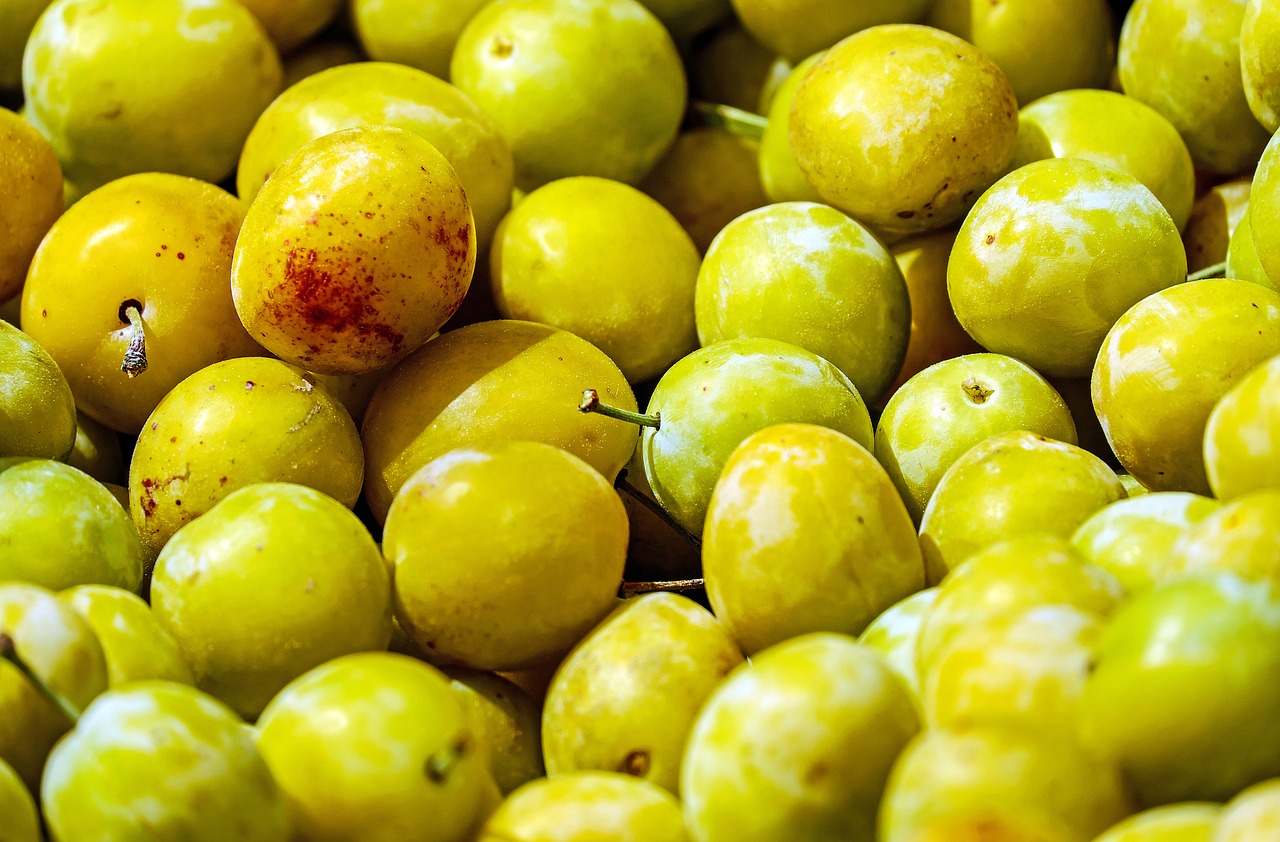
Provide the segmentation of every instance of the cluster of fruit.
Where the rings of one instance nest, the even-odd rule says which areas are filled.
[[[0,100],[0,186],[0,480],[0,842],[303,840],[372,842],[1277,842],[1280,823],[1280,132],[1280,1],[1140,0],[1118,13],[1103,0],[354,0],[218,0],[0,0]]]

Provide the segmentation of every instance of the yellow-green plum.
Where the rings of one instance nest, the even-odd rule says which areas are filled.
[[[524,784],[545,775],[541,736],[542,706],[516,683],[496,673],[454,667],[444,670],[455,690],[476,713],[483,740],[488,749],[490,770],[494,782],[502,794],[508,794]]]
[[[307,41],[322,30],[337,17],[344,7],[342,0],[237,0],[249,9],[262,25],[281,53],[290,52]]]
[[[988,0],[940,0],[931,5],[925,22],[971,42],[996,62],[1006,74],[1020,103],[1027,104],[1045,95],[1076,88],[1102,88],[1108,85],[1114,64],[1115,45],[1111,13],[1105,0],[1070,0],[1047,3],[1036,0],[1014,0],[993,3]]]
[[[1280,9],[1265,0],[1248,0],[1240,34],[1240,53],[1242,77],[1246,99],[1253,114],[1268,132],[1280,130]]]
[[[1280,598],[1272,584],[1247,582],[1227,573],[1180,579],[1134,597],[1114,614],[1103,635],[1099,654],[1081,700],[1083,729],[1091,744],[1118,761],[1145,807],[1189,800],[1224,800],[1247,786],[1280,773],[1280,723],[1273,714],[1280,701]]]
[[[697,274],[696,311],[698,338],[703,345],[743,337],[771,337],[803,348],[833,362],[854,384],[865,401],[875,403],[887,389],[902,366],[909,336],[911,309],[906,284],[895,260],[881,242],[864,226],[832,207],[815,203],[789,202],[765,206],[733,220],[713,241]]]
[[[866,449],[872,445],[872,430],[868,410],[852,382],[832,363],[808,351],[774,339],[746,338],[717,342],[692,353],[672,366],[657,384],[648,403],[640,455],[654,499],[688,531],[700,536],[714,487],[732,451],[751,434],[777,423],[812,423],[842,432]]]
[[[491,252],[491,280],[495,304],[504,318],[541,322],[571,332],[605,351],[632,383],[655,378],[697,345],[693,315],[694,292],[699,273],[699,253],[695,244],[673,215],[653,199],[630,185],[597,177],[576,177],[557,180],[532,191],[504,220]]]
[[[1190,218],[1183,231],[1184,246],[1188,256],[1188,271],[1194,273],[1226,261],[1230,237],[1246,215],[1252,190],[1252,177],[1246,176],[1216,185],[1199,196],[1193,205]]]
[[[468,717],[466,705],[440,671],[419,661],[394,653],[370,652],[342,656],[306,673],[289,683],[271,702],[258,720],[258,748],[285,796],[296,835],[317,842],[416,840],[423,842],[461,842],[478,818],[487,770],[485,748]]]
[[[705,252],[717,234],[730,222],[745,213],[768,204],[758,173],[758,144],[713,127],[704,127],[682,132],[640,185],[642,190],[661,204],[680,222],[701,252]]]
[[[708,596],[713,610],[748,655],[803,633],[825,631],[856,635],[886,609],[925,586],[925,569],[913,523],[888,476],[865,447],[836,430],[809,424],[777,424],[750,435],[731,453],[714,487],[703,530],[702,562]]]
[[[1105,334],[1126,311],[1145,297],[1186,280],[1186,258],[1177,226],[1152,192],[1128,174],[1111,166],[1075,157],[1034,161],[1004,178],[983,195],[963,223],[949,258],[946,283],[955,314],[963,328],[988,350],[1016,357],[1047,376],[1080,377],[1089,375]]]
[[[799,62],[778,87],[768,107],[766,125],[761,136],[758,157],[759,178],[765,194],[771,202],[809,201],[818,202],[821,198],[817,191],[809,182],[797,161],[790,142],[790,116],[796,93],[811,69],[820,61],[824,53],[817,53]]]
[[[1066,821],[1046,817],[1036,812],[1010,812],[997,806],[947,814],[927,819],[897,837],[895,842],[1070,842],[1081,839],[1080,833],[1070,830]]]
[[[1227,280],[1202,280],[1177,285],[1144,299],[1119,318],[1104,340],[1092,373],[1093,402],[1110,446],[1125,469],[1148,489],[1210,493],[1202,451],[1206,424],[1215,404],[1254,367],[1280,352],[1280,293],[1249,283]]]
[[[831,48],[805,77],[796,94],[789,125],[790,142],[800,168],[819,194],[829,203],[878,230],[890,234],[910,234],[941,228],[961,219],[979,195],[1004,174],[1012,158],[1017,134],[1017,104],[1014,92],[1001,69],[981,51],[949,33],[918,25],[885,25],[864,30]]]
[[[23,88],[27,119],[53,143],[66,178],[84,192],[131,173],[171,172],[217,183],[230,174],[252,124],[279,90],[283,73],[278,53],[261,25],[243,4],[230,0],[55,0],[35,25],[23,55]]]
[[[104,484],[124,482],[126,476],[119,436],[115,432],[84,414],[76,413],[76,438],[71,452],[66,461],[71,466],[83,471]]]
[[[40,15],[50,4],[52,0],[6,0],[0,7],[0,91],[13,91],[20,89],[22,78],[22,61],[25,44]]]
[[[510,149],[492,120],[458,89],[421,70],[386,62],[358,62],[320,72],[285,90],[259,117],[241,150],[236,184],[239,196],[246,202],[252,201],[269,177],[292,154],[315,139],[340,130],[369,125],[387,125],[411,131],[429,142],[450,162],[464,190],[474,218],[477,246],[484,251],[510,202],[514,167]]]
[[[1122,170],[1135,178],[1152,192],[1164,207],[1180,231],[1186,227],[1191,215],[1196,193],[1195,171],[1190,153],[1176,128],[1158,112],[1137,100],[1112,91],[1082,89],[1061,91],[1030,102],[1020,111],[1018,143],[1013,168],[1047,158],[1079,157]],[[1061,43],[1071,43],[1069,39],[1059,39]]]
[[[1188,802],[1149,809],[1129,817],[1118,823],[1096,838],[1095,842],[1211,842],[1223,807],[1219,804],[1196,802]]]
[[[235,247],[231,283],[236,311],[248,332],[267,349],[288,362],[328,374],[355,374],[391,366],[425,343],[458,308],[470,284],[476,261],[476,233],[469,201],[453,167],[435,147],[416,133],[389,126],[366,126],[337,131],[315,139],[285,158],[253,200]]]
[[[39,791],[51,838],[67,840],[92,838],[104,842],[126,842],[137,839],[141,826],[159,839],[183,839],[192,842],[277,842],[290,836],[290,827],[283,796],[243,722],[222,703],[187,685],[162,680],[133,683],[104,693],[85,710],[74,731],[52,752]]]
[[[30,336],[7,322],[0,324],[0,457],[25,456],[52,459],[65,459],[72,453],[76,438],[76,408],[73,394],[59,366],[48,352]]]
[[[166,544],[156,563],[151,588],[151,606],[162,627],[174,637],[200,688],[222,700],[246,718],[256,717],[279,690],[307,670],[344,654],[386,648],[391,636],[391,596],[387,572],[376,544],[360,521],[342,504],[313,489],[287,483],[257,483],[230,494],[201,517],[186,525]],[[229,622],[236,615],[254,618],[251,622]]]
[[[930,4],[929,0],[866,0],[862,2],[850,3],[839,0],[732,0],[734,10],[745,28],[762,43],[791,61],[796,62],[861,30],[884,24],[913,22],[921,18]]]
[[[160,400],[183,379],[205,366],[226,359],[263,353],[236,317],[229,281],[233,250],[245,212],[237,198],[212,184],[172,174],[146,173],[124,177],[92,192],[63,214],[49,231],[33,261],[23,290],[22,321],[25,330],[54,357],[67,379],[79,410],[112,429],[135,435]]]
[[[102,585],[79,585],[62,592],[59,596],[84,618],[97,637],[102,647],[108,672],[108,685],[113,688],[126,683],[154,679],[194,685],[194,679],[172,636],[161,627],[148,606],[138,595],[120,588]]]
[[[107,668],[99,641],[88,624],[52,592],[38,586],[19,582],[0,582],[0,632],[10,639],[14,652],[43,683],[77,709],[83,709],[108,687]],[[13,768],[32,793],[38,792],[45,760],[54,743],[75,724],[22,674],[8,659],[0,660],[0,732],[0,760]]]
[[[1125,93],[1159,111],[1176,127],[1186,142],[1197,168],[1214,174],[1235,175],[1252,167],[1267,141],[1267,133],[1251,113],[1242,81],[1240,38],[1247,0],[1137,0],[1127,15],[1119,37],[1118,77]]]
[[[1205,429],[1203,452],[1208,480],[1216,497],[1226,500],[1261,488],[1280,488],[1280,356],[1276,356],[1259,365],[1239,381],[1214,406]]]
[[[0,107],[0,191],[6,198],[0,209],[0,300],[11,298],[20,291],[31,260],[44,235],[63,211],[62,177],[57,157],[48,141],[18,115]],[[0,5],[0,30],[4,29],[3,22],[6,11],[12,4]],[[0,76],[3,76],[3,58],[0,58]],[[6,87],[0,79],[0,88]]]
[[[959,729],[928,728],[907,746],[888,781],[879,818],[879,839],[891,842],[914,840],[913,833],[935,822],[973,817],[987,820],[998,830],[1006,821],[1047,835],[1053,827],[1067,829],[1070,838],[1084,842],[1133,811],[1118,769],[1079,745],[1073,735],[1065,731],[1049,732],[1028,730],[1012,726],[985,726]],[[978,834],[979,839],[1004,840],[1003,836]]]
[[[874,450],[917,523],[945,472],[965,451],[994,435],[1013,430],[1026,430],[1068,443],[1076,443],[1076,430],[1069,408],[1054,388],[1027,364],[999,354],[971,354],[936,363],[913,376],[894,393],[881,414],[875,434]]]
[[[1267,581],[1280,588],[1280,531],[1275,526],[1280,523],[1280,488],[1268,488],[1244,494],[1231,500],[1186,530],[1169,550],[1167,562],[1171,569],[1180,573],[1230,572],[1245,579]]]
[[[259,482],[291,482],[315,488],[351,508],[358,498],[363,481],[363,453],[356,428],[345,409],[313,376],[276,359],[253,357],[225,361],[203,369],[178,384],[155,409],[138,437],[129,469],[130,512],[151,559],[181,527],[199,517],[232,492]]]
[[[1272,278],[1280,278],[1280,131],[1267,145],[1254,175],[1248,213],[1256,252],[1266,274]]]
[[[587,842],[606,839],[612,842],[689,842],[677,801],[671,794],[652,783],[619,773],[594,771],[570,773],[531,782],[515,792],[489,817],[476,838],[476,842]]]
[[[442,80],[448,80],[450,62],[457,40],[468,21],[485,4],[486,0],[464,0],[460,3],[440,0],[353,0],[350,5],[351,22],[356,36],[365,53],[374,60],[416,68]]]
[[[939,595],[938,587],[931,587],[916,593],[900,601],[884,611],[859,635],[858,642],[881,652],[887,664],[899,677],[911,692],[918,711],[923,715],[923,706],[919,699],[921,687],[916,655],[918,637],[926,617]]]
[[[1218,817],[1210,842],[1248,842],[1275,837],[1280,831],[1280,778],[1266,781],[1247,788],[1228,802]]]
[[[722,679],[743,660],[737,644],[717,618],[693,601],[675,594],[654,592],[626,602],[578,644],[559,667],[549,687],[542,716],[542,739],[548,773],[554,777],[571,771],[594,770],[620,772],[652,782],[678,795],[681,759],[697,713]]]
[[[755,39],[734,19],[714,29],[705,42],[696,46],[689,64],[691,94],[706,102],[721,104],[751,112],[764,113],[763,102],[768,90],[778,82],[779,75],[785,77],[791,66],[773,51]]]
[[[1169,554],[1182,536],[1221,508],[1218,502],[1210,498],[1183,492],[1158,492],[1116,501],[1095,512],[1071,535],[1071,542],[1089,562],[1112,573],[1130,595],[1142,592],[1177,575],[1178,570]]]
[[[284,77],[281,90],[287,90],[308,77],[333,67],[364,61],[365,56],[356,46],[348,41],[335,41],[323,40],[310,43],[284,58]]]
[[[607,480],[579,457],[542,442],[509,441],[459,448],[436,458],[414,474],[398,491],[387,516],[382,548],[393,579],[396,618],[406,633],[432,661],[491,670],[521,669],[553,661],[574,645],[612,609],[625,562],[628,527],[623,505]]]
[[[636,0],[497,0],[482,6],[461,32],[450,62],[451,80],[496,121],[515,157],[516,184],[527,191],[559,177],[593,175],[635,184],[645,176],[675,138],[685,108],[686,79],[675,45],[660,21]]]
[[[920,538],[932,582],[938,578],[937,571],[951,571],[983,547],[1000,540],[1041,533],[1068,538],[1091,514],[1126,495],[1114,471],[1096,456],[1073,445],[1025,431],[1013,431],[992,436],[964,453],[943,475],[921,518]]]
[[[0,498],[6,501],[0,509],[0,580],[26,581],[57,590],[80,584],[106,584],[137,592],[141,585],[144,571],[143,550],[136,531],[110,491],[84,472],[57,461],[18,457],[0,458]]]
[[[1247,211],[1231,234],[1226,255],[1226,264],[1225,277],[1258,284],[1276,290],[1278,285],[1271,278],[1263,266],[1255,244],[1249,217]]]
[[[376,389],[390,373],[392,369],[383,369],[356,375],[328,375],[311,373],[318,384],[322,386],[343,405],[357,427],[362,423],[364,415]]]
[[[677,40],[685,41],[709,28],[722,19],[729,16],[731,9],[729,0],[641,0],[644,6],[656,16]]]
[[[603,352],[569,332],[529,322],[502,320],[480,323],[446,333],[400,363],[372,397],[361,429],[366,458],[366,498],[376,518],[383,520],[395,494],[411,475],[435,458],[457,447],[515,439],[542,441],[579,456],[611,482],[634,453],[638,433],[629,423],[576,411],[584,388],[595,388],[603,401],[628,411],[636,408],[635,397],[623,374]]]
[[[34,801],[26,786],[11,766],[0,759],[0,816],[4,816],[4,824],[0,826],[0,842],[40,842],[43,838],[40,818]]]
[[[685,822],[696,842],[772,842],[783,838],[797,842],[836,840],[871,842],[875,837],[876,813],[889,772],[902,749],[920,728],[909,693],[879,653],[839,634],[816,633],[797,637],[759,653],[722,682],[698,714],[684,758],[680,780]]]

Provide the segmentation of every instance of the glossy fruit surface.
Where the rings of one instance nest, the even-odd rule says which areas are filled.
[[[1134,815],[1121,821],[1097,838],[1096,842],[1210,842],[1222,810],[1220,804],[1188,802],[1155,808]]]
[[[1238,381],[1215,405],[1206,424],[1204,442],[1204,460],[1210,487],[1219,499],[1230,499],[1251,491],[1264,488],[1280,488],[1280,355],[1264,362]]]
[[[1004,173],[1012,157],[1017,131],[1017,103],[1011,86],[997,65],[973,46],[949,34],[924,26],[890,25],[866,29],[830,49],[807,76],[797,92],[790,123],[790,143],[803,173],[826,201],[876,229],[890,233],[916,233],[943,227],[962,218],[975,199]],[[846,96],[847,90],[858,90],[858,97]]]
[[[162,626],[174,637],[199,686],[247,717],[255,717],[283,686],[310,668],[343,654],[385,648],[391,636],[391,598],[387,573],[376,545],[359,520],[337,501],[307,487],[285,483],[260,483],[235,491],[168,541],[156,564],[151,589],[152,607]],[[236,614],[254,616],[254,622],[234,622]]]
[[[1263,268],[1270,278],[1280,277],[1280,254],[1276,253],[1280,245],[1280,139],[1274,136],[1265,149],[1254,176],[1249,208],[1250,224],[1256,251]]]
[[[767,197],[774,202],[807,201],[821,201],[821,196],[809,182],[797,161],[790,142],[790,116],[796,93],[812,68],[821,60],[823,53],[817,53],[799,62],[779,85],[769,105],[766,125],[761,136],[758,163],[761,183]]]
[[[236,309],[247,330],[271,352],[294,364],[328,374],[354,374],[391,366],[427,341],[457,309],[469,286],[476,262],[476,236],[470,204],[451,164],[433,145],[412,132],[385,125],[343,130],[315,139],[284,160],[252,202],[236,245],[232,273],[232,291]]]
[[[621,774],[608,772],[577,772],[531,782],[514,793],[490,817],[479,832],[476,842],[505,842],[516,839],[526,842],[595,842],[604,838],[614,842],[689,842],[682,822],[679,803],[667,792],[654,784]]]
[[[19,293],[31,260],[42,238],[63,210],[62,181],[58,160],[47,140],[17,115],[5,109],[0,109],[0,190],[7,198],[0,208],[0,299],[7,299]],[[5,13],[0,9],[0,20]]]
[[[1268,488],[1244,494],[1231,500],[1184,532],[1169,552],[1168,562],[1171,568],[1182,573],[1229,572],[1248,580],[1267,581],[1280,586],[1280,532],[1275,527],[1280,521],[1280,488]]]
[[[326,27],[344,9],[341,0],[238,0],[241,4],[248,8],[262,25],[281,53],[290,52]]]
[[[1240,49],[1242,76],[1246,98],[1254,115],[1267,131],[1274,132],[1280,128],[1280,10],[1264,0],[1248,0],[1240,37]]]
[[[439,79],[448,80],[450,60],[459,36],[468,21],[485,4],[485,0],[465,0],[461,2],[419,2],[415,0],[355,0],[351,4],[351,22],[363,52],[376,61],[406,65],[426,72]]]
[[[73,449],[76,435],[76,409],[73,395],[58,365],[46,350],[27,334],[4,321],[0,326],[0,457],[27,456],[52,459],[66,459]]]
[[[762,43],[789,60],[796,62],[861,30],[883,24],[914,22],[922,16],[929,5],[928,0],[871,0],[852,4],[833,0],[733,0],[734,10],[746,29]]]
[[[488,749],[489,767],[494,782],[502,794],[508,794],[522,785],[545,775],[541,735],[542,704],[513,681],[495,673],[453,667],[445,670],[453,688],[476,715],[473,719]]]
[[[1249,216],[1246,212],[1231,235],[1226,256],[1226,266],[1225,277],[1258,284],[1274,290],[1278,288],[1263,266],[1255,244]]]
[[[40,817],[31,795],[26,786],[11,766],[0,759],[0,816],[5,816],[5,823],[0,826],[0,842],[41,842],[42,838]]]
[[[916,657],[918,637],[923,623],[939,594],[939,588],[933,587],[918,592],[898,602],[880,614],[858,637],[859,643],[879,651],[884,655],[888,666],[902,679],[905,685],[911,692],[921,714],[923,709],[919,699],[920,689],[920,679]]]
[[[1280,779],[1272,779],[1247,788],[1231,800],[1218,817],[1214,834],[1211,838],[1212,842],[1249,842],[1254,839],[1266,838],[1280,831]]]
[[[826,631],[857,635],[884,610],[925,586],[924,566],[913,523],[887,475],[864,446],[829,428],[806,424],[779,424],[750,435],[732,452],[717,480],[705,521],[702,552],[703,568],[710,605],[748,655],[805,632]]]
[[[108,672],[108,685],[113,688],[126,683],[152,679],[194,684],[194,679],[173,638],[160,626],[147,603],[130,591],[103,585],[80,585],[64,591],[58,595],[87,622],[102,646]]]

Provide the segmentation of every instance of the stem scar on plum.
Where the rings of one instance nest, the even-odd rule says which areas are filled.
[[[143,304],[136,299],[131,298],[122,302],[118,310],[118,320],[128,326],[129,342],[120,369],[131,379],[146,371],[148,367],[148,362],[145,344],[145,334],[142,316]]]

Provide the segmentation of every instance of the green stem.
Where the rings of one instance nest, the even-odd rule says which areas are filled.
[[[1216,278],[1224,278],[1227,267],[1227,265],[1224,261],[1210,266],[1191,274],[1187,276],[1187,281],[1195,281]]]
[[[54,690],[38,675],[30,667],[16,651],[16,642],[7,634],[0,631],[0,660],[8,661],[23,675],[34,688],[61,712],[74,724],[78,722],[82,713],[63,696]]]
[[[627,598],[649,593],[660,592],[672,592],[677,593],[698,590],[705,588],[705,580],[701,578],[694,579],[646,582],[624,582],[619,591],[619,598]]]
[[[588,389],[583,392],[582,400],[578,408],[580,412],[600,414],[615,419],[645,427],[650,427],[656,430],[660,428],[661,419],[659,414],[646,415],[610,406],[600,402],[598,392],[594,389]]]
[[[130,339],[120,368],[131,379],[146,371],[148,366],[145,343],[145,335],[140,306],[137,302],[130,301],[122,305],[121,319],[129,325]]]
[[[694,100],[690,106],[693,113],[704,125],[723,130],[735,136],[746,140],[760,141],[768,120],[760,115],[730,106]]]

